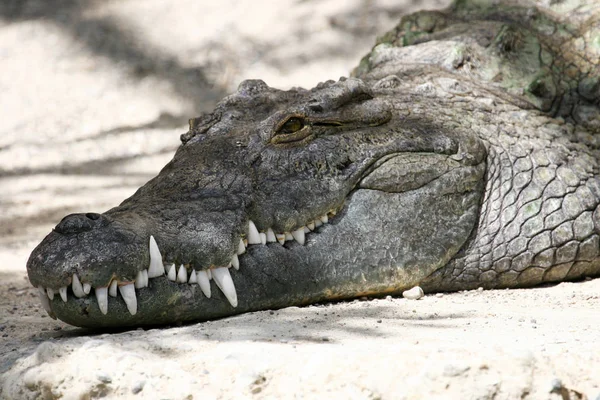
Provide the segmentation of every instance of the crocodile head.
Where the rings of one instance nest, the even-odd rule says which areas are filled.
[[[329,81],[312,89],[275,90],[259,80],[243,81],[237,92],[223,99],[212,113],[190,121],[190,127],[172,161],[155,177],[122,204],[102,214],[89,213],[67,215],[33,251],[27,264],[30,282],[38,288],[47,312],[73,325],[91,327],[151,325],[216,318],[242,312],[360,296],[396,293],[412,286],[451,260],[468,240],[478,220],[485,168],[485,148],[473,133],[437,126],[431,121],[411,117],[409,110],[398,108],[385,85],[367,84],[357,79],[343,79],[338,82]]]

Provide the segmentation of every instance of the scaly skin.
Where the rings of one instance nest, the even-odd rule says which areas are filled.
[[[573,9],[563,21],[550,11],[510,4],[497,8],[460,1],[444,12],[421,12],[403,19],[397,28],[385,35],[354,72],[357,78],[324,83],[311,90],[278,91],[259,81],[245,81],[236,93],[221,101],[213,113],[192,120],[174,159],[157,176],[119,206],[103,214],[76,214],[65,217],[33,252],[27,264],[31,284],[57,291],[68,286],[66,303],[57,295],[47,306],[51,314],[73,325],[93,327],[150,325],[215,318],[248,311],[368,295],[394,294],[418,284],[428,291],[528,286],[600,275],[600,240],[598,154],[594,134],[600,132],[599,99],[600,26],[597,7]],[[107,288],[113,280],[121,287],[133,282],[150,263],[148,243],[152,235],[160,250],[160,263],[184,265],[187,273],[227,267],[235,258],[241,237],[253,240],[248,231],[251,220],[260,231],[293,232],[328,213],[332,221],[306,234],[306,242],[251,244],[239,258],[240,269],[231,273],[237,293],[237,304],[212,285],[212,298],[207,298],[196,284],[173,282],[163,275],[151,278],[147,287],[136,289],[138,311],[132,316],[121,297],[109,297],[106,314],[102,313],[93,295],[76,298],[71,290],[73,274],[93,288]]]

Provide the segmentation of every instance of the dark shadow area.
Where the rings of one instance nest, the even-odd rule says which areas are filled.
[[[18,176],[25,176],[39,174],[83,175],[103,175],[108,176],[121,175],[129,177],[139,177],[142,184],[151,178],[156,174],[136,173],[131,173],[123,174],[120,168],[132,160],[138,158],[146,157],[168,153],[173,155],[177,147],[170,146],[151,152],[147,152],[142,155],[138,154],[123,156],[108,157],[102,159],[86,161],[78,163],[66,163],[62,165],[39,168],[25,168],[6,171],[0,170],[0,178]]]
[[[208,82],[202,66],[184,67],[177,58],[152,46],[112,19],[105,17],[92,17],[88,11],[101,2],[96,0],[3,0],[0,4],[0,19],[8,22],[41,19],[56,24],[98,56],[105,57],[116,64],[125,65],[132,79],[138,79],[151,75],[169,82],[175,92],[192,103],[193,111],[199,114],[213,107],[214,103],[225,94],[223,88],[215,87]],[[188,117],[178,116],[171,127],[180,126],[185,123]]]
[[[277,340],[320,342],[330,342],[334,340],[327,337],[327,332],[342,332],[347,335],[381,337],[386,335],[380,328],[385,326],[383,319],[388,324],[413,326],[428,329],[448,329],[459,326],[444,324],[443,321],[454,320],[461,320],[469,317],[463,314],[450,312],[442,314],[417,314],[396,304],[380,304],[372,303],[368,307],[339,310],[334,306],[300,307],[301,315],[289,315],[290,308],[252,312],[209,321],[143,328],[146,331],[166,330],[175,327],[181,327],[192,331],[188,333],[197,340],[240,341],[246,340],[271,342]],[[64,329],[60,334],[48,333],[42,336],[56,339],[81,336],[92,337],[108,333],[115,334],[138,330],[142,328],[104,329],[93,329],[69,327],[68,331]],[[364,327],[350,326],[349,321],[356,321],[370,326]],[[273,335],[273,332],[281,330],[282,325],[286,327],[287,332],[282,335]],[[261,326],[256,326],[258,320]]]
[[[189,118],[185,115],[181,114],[175,115],[163,111],[156,120],[143,124],[132,126],[134,125],[129,125],[102,131],[94,135],[76,139],[72,142],[80,142],[108,136],[112,136],[131,132],[155,129],[171,129],[182,125],[180,121],[187,121]]]

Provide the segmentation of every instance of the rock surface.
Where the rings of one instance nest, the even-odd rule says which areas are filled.
[[[102,211],[117,204],[152,176],[170,159],[189,118],[209,109],[242,79],[259,77],[275,87],[312,86],[319,81],[346,75],[373,44],[375,36],[390,29],[403,13],[425,7],[436,8],[447,2],[338,1],[270,2],[178,2],[176,6],[159,0],[108,2],[5,1],[0,4],[0,264],[0,399],[162,398],[169,399],[312,398],[393,399],[444,398],[504,399],[523,398],[576,398],[578,393],[595,400],[600,394],[600,354],[595,347],[600,341],[600,279],[528,290],[476,291],[426,296],[417,302],[399,298],[349,302],[261,312],[188,326],[121,332],[93,332],[74,328],[48,318],[38,302],[37,293],[26,281],[25,262],[30,251],[67,212]]]

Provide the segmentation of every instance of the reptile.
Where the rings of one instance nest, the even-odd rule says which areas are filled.
[[[368,296],[395,295],[418,284],[426,292],[523,287],[600,276],[600,189],[598,141],[600,126],[600,6],[574,1],[539,3],[458,0],[445,10],[419,12],[402,18],[397,26],[381,37],[348,78],[321,83],[312,89],[277,90],[256,79],[242,82],[236,92],[222,99],[212,112],[192,119],[172,160],[159,173],[122,204],[104,213],[79,213],[66,216],[33,251],[27,263],[29,280],[39,291],[44,308],[50,315],[73,325],[85,327],[126,327],[208,320],[246,312]]]

